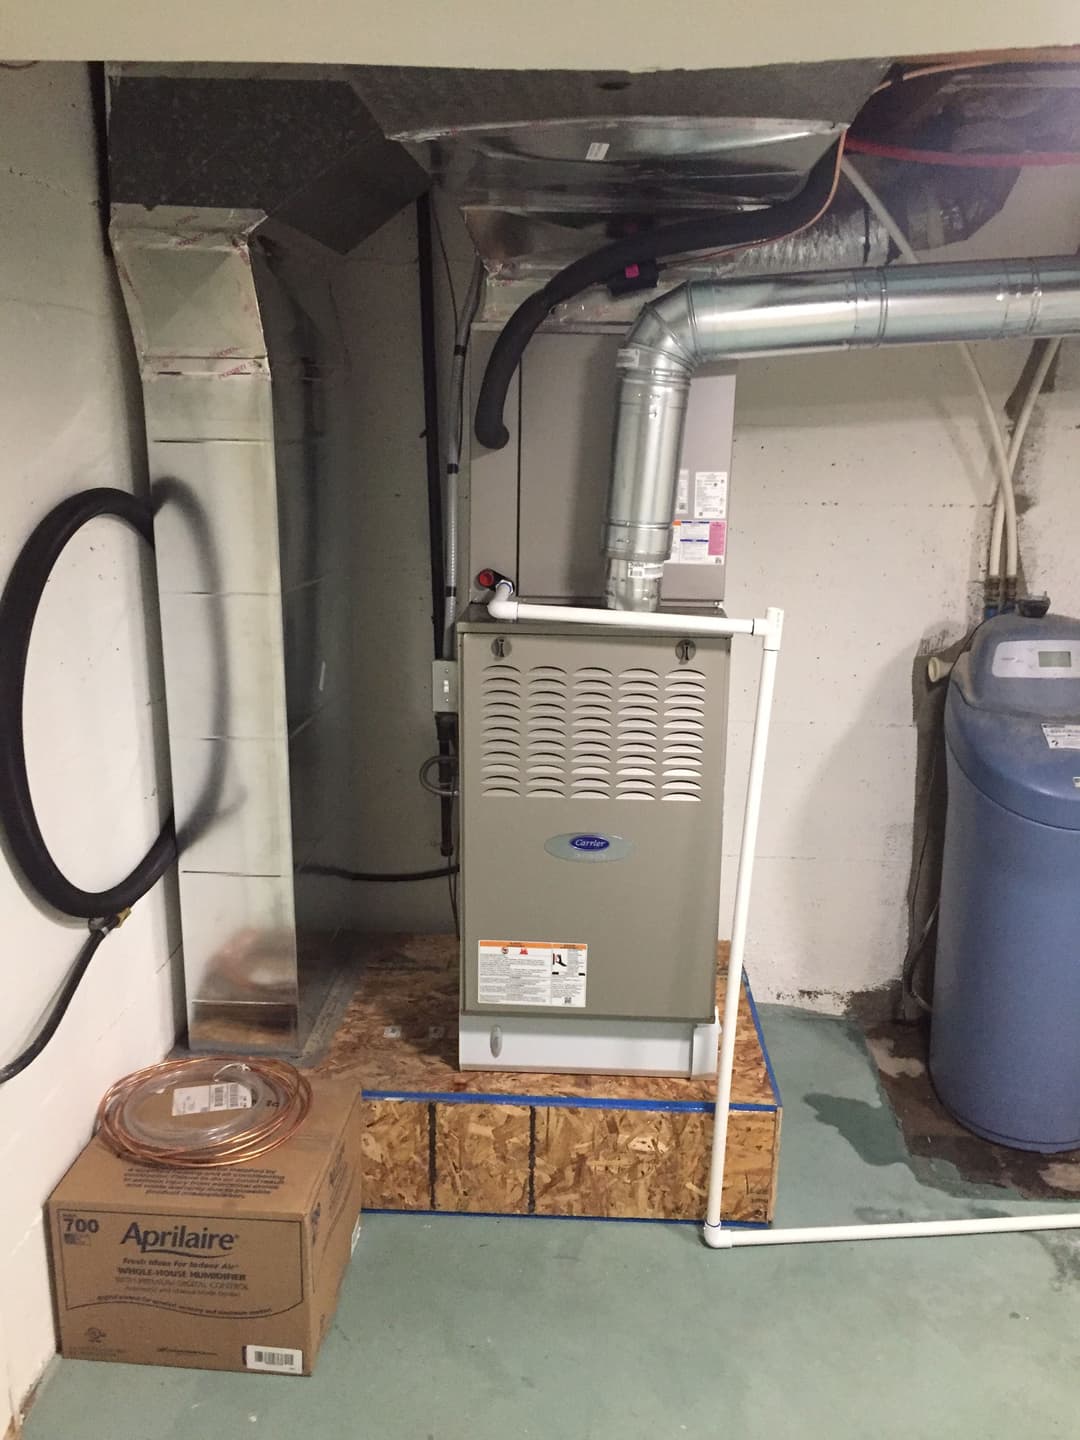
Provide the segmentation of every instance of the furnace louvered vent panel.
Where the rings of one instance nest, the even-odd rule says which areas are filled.
[[[568,691],[567,673],[561,666],[539,665],[529,668],[527,684],[526,746],[526,795],[532,797],[563,798],[566,792],[566,766],[570,729],[567,711]]]
[[[662,799],[677,801],[699,801],[702,796],[702,773],[705,736],[707,688],[705,674],[698,670],[683,668],[668,672],[664,684],[664,723],[661,777]]]
[[[485,667],[481,688],[482,792],[484,796],[505,797],[701,801],[708,683],[702,671],[683,668],[665,674],[644,666],[615,671],[591,665],[570,672],[556,665],[537,665],[524,670],[506,662]]]
[[[522,679],[520,669],[506,663],[486,667],[481,685],[482,757],[482,791],[483,795],[513,797],[520,796],[522,788],[522,750],[523,740]]]
[[[571,753],[572,758],[570,792],[573,798],[610,798],[612,781],[611,767],[615,744],[615,675],[605,667],[589,666],[575,670],[571,719],[572,730]]]

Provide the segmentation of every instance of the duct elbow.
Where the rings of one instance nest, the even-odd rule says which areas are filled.
[[[688,381],[698,361],[691,285],[685,284],[644,306],[628,332],[618,353],[618,369],[622,375],[630,376],[636,373],[684,374]]]

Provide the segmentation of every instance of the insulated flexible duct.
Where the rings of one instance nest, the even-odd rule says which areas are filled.
[[[475,434],[480,443],[491,449],[503,449],[510,436],[502,420],[507,391],[528,341],[553,308],[591,286],[607,282],[629,266],[667,256],[705,250],[736,248],[779,239],[811,225],[830,204],[838,179],[842,142],[835,144],[814,166],[802,191],[792,199],[761,210],[698,217],[621,239],[570,264],[524,301],[507,322],[494,345],[483,378],[475,414]]]

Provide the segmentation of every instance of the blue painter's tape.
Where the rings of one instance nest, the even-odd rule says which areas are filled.
[[[749,1005],[759,1044],[764,1061],[768,1077],[775,1101],[775,1108],[780,1108],[782,1104],[781,1094],[777,1078],[775,1074],[764,1036],[759,1015],[749,979],[744,970],[743,978]]]
[[[517,1221],[568,1221],[621,1224],[699,1226],[703,1224],[702,1219],[667,1219],[660,1217],[622,1217],[530,1214],[510,1214],[498,1212],[481,1212],[418,1210],[401,1210],[383,1207],[365,1208],[364,1215],[412,1215],[453,1219],[476,1219],[481,1218]],[[721,1222],[724,1229],[757,1230],[766,1230],[770,1228],[769,1224],[762,1222],[725,1221]]]
[[[363,1093],[366,1099],[412,1101],[425,1103],[460,1104],[514,1105],[541,1108],[562,1108],[675,1113],[711,1113],[714,1107],[711,1101],[661,1101],[588,1097],[469,1092],[445,1092],[365,1089]],[[731,1111],[773,1113],[778,1106],[770,1104],[734,1103],[730,1107]]]

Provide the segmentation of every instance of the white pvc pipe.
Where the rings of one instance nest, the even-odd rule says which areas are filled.
[[[1080,1214],[1074,1212],[1037,1216],[885,1223],[878,1223],[792,1228],[759,1231],[726,1229],[706,1230],[706,1241],[711,1248],[732,1248],[746,1246],[767,1246],[812,1243],[857,1241],[1007,1233],[1022,1233],[1080,1228]]]
[[[751,889],[779,647],[782,633],[783,611],[772,609],[767,611],[768,631],[764,638],[735,893],[734,910],[722,1022],[705,1227],[705,1240],[711,1247],[720,1244],[721,1224],[722,1196],[738,1014]]]
[[[761,1231],[724,1228],[721,1217],[735,1045],[749,907],[777,660],[782,630],[783,612],[769,610],[761,633],[764,639],[738,870],[719,1055],[707,1205],[703,1235],[706,1245],[711,1249],[798,1244],[1080,1229],[1080,1212],[995,1218],[800,1227]]]
[[[725,1228],[721,1222],[722,1198],[735,1045],[752,880],[777,664],[783,624],[783,610],[769,608],[764,619],[738,620],[700,616],[667,616],[653,612],[614,611],[518,602],[510,581],[500,581],[487,610],[498,620],[538,619],[652,630],[691,632],[727,636],[750,633],[764,640],[739,858],[718,1067],[704,1241],[710,1249],[745,1247],[1080,1229],[1080,1213],[997,1218],[800,1227],[761,1231]]]
[[[722,637],[741,635],[762,635],[769,625],[768,615],[765,619],[734,619],[720,616],[639,611],[629,611],[523,602],[515,599],[511,581],[500,581],[487,608],[492,618],[507,621],[530,620],[551,621],[683,634],[698,634]],[[779,615],[783,612],[768,612]]]

